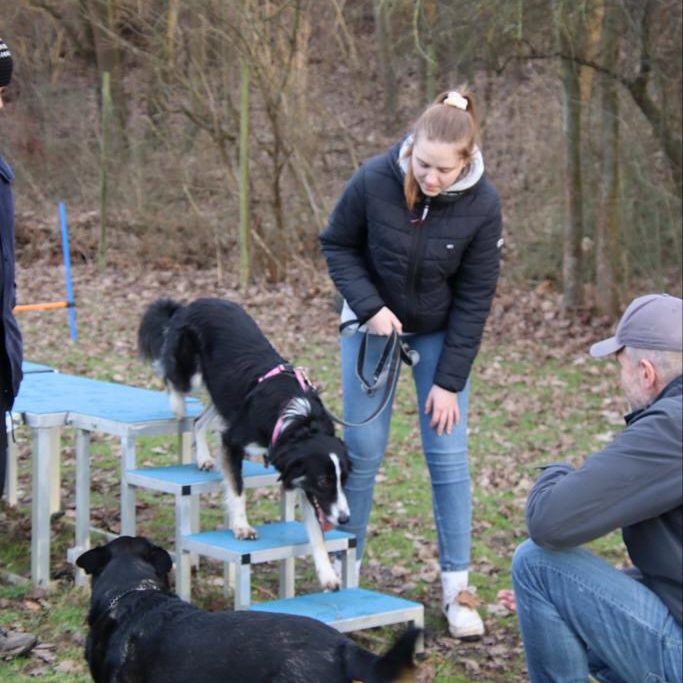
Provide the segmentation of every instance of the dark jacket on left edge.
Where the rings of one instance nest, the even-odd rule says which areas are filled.
[[[22,341],[20,332],[12,311],[16,300],[15,265],[14,207],[12,192],[12,183],[14,178],[11,168],[0,155],[0,265],[1,269],[0,312],[0,322],[2,326],[0,333],[0,372],[2,403],[0,407],[3,411],[11,408],[18,391],[22,376]]]
[[[559,549],[572,547],[592,541],[620,527],[631,560],[641,575],[640,580],[660,597],[680,625],[683,614],[683,379],[681,375],[671,382],[649,406],[626,416],[627,428],[602,450],[592,455],[576,470],[564,462],[548,466],[530,492],[526,507],[527,524],[531,538],[539,545]]]

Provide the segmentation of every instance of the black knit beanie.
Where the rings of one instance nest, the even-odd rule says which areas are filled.
[[[0,37],[0,87],[8,86],[11,80],[13,66],[13,62],[11,54],[7,46]]]

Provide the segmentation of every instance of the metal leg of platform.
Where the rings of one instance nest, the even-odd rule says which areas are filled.
[[[130,435],[125,435],[121,440],[122,453],[121,462],[121,498],[120,502],[121,508],[120,530],[122,535],[135,536],[136,524],[136,496],[135,487],[129,485],[127,481],[127,471],[136,467],[136,440],[134,436]]]
[[[353,542],[343,554],[341,559],[342,571],[341,579],[343,588],[353,588],[358,587],[358,573],[356,565],[356,559],[355,536]]]
[[[416,641],[415,650],[416,654],[423,654],[425,650],[424,635],[424,613],[419,617],[415,618],[411,623],[413,626],[421,629],[421,633]]]
[[[284,598],[293,597],[295,594],[295,557],[280,560],[279,579],[279,597]],[[282,521],[294,521],[295,517],[296,500],[297,494],[293,491],[288,491],[283,488],[281,490],[280,507]]]
[[[11,414],[7,412],[5,427],[7,435],[7,466],[4,493],[4,497],[8,505],[15,507],[18,500],[17,493],[18,471],[18,450],[13,438],[13,418]]]
[[[191,595],[191,585],[192,555],[182,551],[183,537],[193,532],[192,507],[196,497],[188,493],[184,493],[176,497],[175,504],[175,570],[176,592],[182,599],[190,601]]]
[[[251,602],[251,563],[243,558],[243,563],[232,563],[235,570],[234,610],[244,610],[249,609]]]
[[[50,455],[49,475],[50,479],[50,514],[54,514],[60,511],[61,505],[61,471],[60,452],[61,428],[52,428],[48,430],[46,437],[49,443]]]
[[[40,587],[45,587],[49,586],[50,548],[50,521],[51,489],[50,477],[54,469],[50,464],[55,455],[54,448],[54,431],[59,432],[59,428],[40,428],[33,430],[32,459],[32,520],[31,543],[31,574],[34,585]]]
[[[190,431],[182,431],[182,422],[179,422],[178,442],[179,460],[180,464],[192,464],[194,459],[192,450],[193,442],[193,433]],[[199,531],[200,521],[200,513],[199,496],[193,495],[190,504],[191,532],[194,533]],[[190,555],[190,561],[192,566],[198,568],[199,564],[199,557],[195,552]]]
[[[76,432],[76,482],[75,503],[76,509],[75,532],[75,546],[71,551],[74,568],[74,577],[75,585],[82,586],[87,585],[87,578],[83,570],[75,566],[75,561],[79,555],[90,548],[90,432],[79,429]]]

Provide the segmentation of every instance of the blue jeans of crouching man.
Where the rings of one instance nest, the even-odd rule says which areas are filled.
[[[437,436],[436,430],[430,427],[431,415],[424,415],[425,402],[432,385],[445,337],[445,332],[405,336],[405,341],[420,354],[420,361],[412,369],[417,397],[417,407],[423,450],[431,479],[433,511],[438,537],[440,564],[442,571],[468,570],[470,559],[471,512],[471,498],[467,448],[467,416],[469,383],[458,395],[461,422],[449,433]],[[352,463],[352,470],[345,488],[351,515],[350,521],[343,529],[356,534],[358,558],[362,556],[376,477],[387,446],[394,396],[382,413],[371,424],[357,428],[344,428],[344,438]],[[341,355],[344,413],[346,421],[361,422],[371,414],[382,399],[383,388],[370,398],[363,391],[355,373],[357,356],[363,333],[358,333],[349,337],[341,336]],[[387,337],[369,335],[365,359],[366,377],[376,365]]]
[[[519,622],[523,639],[529,677],[532,682],[586,683],[589,673],[596,679],[608,683],[680,683],[682,676],[682,629],[665,605],[653,591],[583,548],[555,551],[541,548],[528,539],[518,547],[513,558],[512,573]]]

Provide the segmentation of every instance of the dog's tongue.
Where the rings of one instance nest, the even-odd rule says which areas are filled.
[[[327,532],[333,528],[333,526],[326,517],[322,511],[322,509],[318,508],[318,519],[320,527],[323,532]]]

